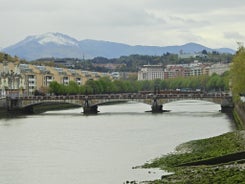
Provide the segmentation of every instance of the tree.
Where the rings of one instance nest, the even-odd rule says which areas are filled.
[[[245,49],[241,44],[235,56],[232,61],[231,72],[231,73],[232,91],[234,100],[236,101],[240,100],[239,94],[243,93],[244,95],[245,91]]]
[[[57,95],[59,95],[61,90],[61,85],[56,81],[52,81],[49,86],[49,93]]]
[[[210,90],[216,90],[220,87],[218,87],[219,81],[219,77],[215,72],[209,79],[207,82],[207,89]]]
[[[209,53],[204,49],[202,52],[202,54],[207,55]]]
[[[68,85],[67,87],[66,85],[67,90],[66,90],[68,94],[75,95],[75,94],[79,94],[80,91],[79,88],[78,84],[74,81],[70,81]]]
[[[97,86],[95,81],[93,80],[88,80],[87,82],[86,80],[85,89],[86,87],[86,92],[90,94],[96,93],[97,91]]]
[[[113,91],[113,89],[115,89],[112,84],[111,80],[107,77],[103,77],[99,79],[99,82],[101,86],[101,90],[103,90],[100,92],[105,93],[109,93]]]

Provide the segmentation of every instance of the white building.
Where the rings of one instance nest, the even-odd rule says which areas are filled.
[[[151,80],[160,79],[164,79],[164,71],[162,65],[144,65],[140,70],[138,73],[138,80]]]
[[[111,75],[113,79],[119,79],[120,77],[120,73],[118,72],[112,72]]]
[[[0,97],[11,96],[13,97],[18,95],[22,88],[23,89],[24,87],[24,79],[22,75],[20,73],[16,65],[12,63],[9,65],[7,61],[2,61],[4,62],[0,64]]]
[[[209,74],[210,76],[214,73],[219,74],[217,75],[221,75],[225,72],[230,70],[230,66],[229,64],[221,63],[217,63],[212,65],[211,66],[209,70]]]

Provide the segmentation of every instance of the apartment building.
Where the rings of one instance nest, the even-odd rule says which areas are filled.
[[[176,65],[167,65],[164,71],[164,78],[166,79],[170,78],[174,78],[184,76],[186,71],[185,71],[184,67]]]
[[[215,73],[219,75],[221,75],[227,71],[231,70],[230,69],[230,64],[226,63],[215,63],[217,64],[212,64],[214,65],[210,66],[209,72],[209,75],[213,75],[211,74]]]
[[[164,73],[163,66],[161,65],[144,65],[140,70],[138,73],[138,80],[151,80],[160,79],[164,79]]]
[[[70,81],[75,81],[79,85],[83,85],[88,80],[95,80],[101,77],[106,76],[111,77],[110,74],[99,73],[97,72],[83,71],[71,69],[63,68],[57,68],[46,66],[39,66],[27,64],[14,63],[5,61],[0,64],[0,98],[9,95],[13,96],[16,95],[34,95],[35,91],[38,90],[43,91],[47,91],[49,85],[52,81],[56,81],[61,84],[68,85]]]
[[[229,64],[225,64],[221,63],[213,64],[201,63],[197,61],[192,62],[194,63],[184,64],[170,65],[166,65],[164,71],[161,66],[162,65],[144,65],[140,70],[138,73],[138,80],[153,80],[158,78],[161,79],[165,79],[181,77],[195,76],[206,75],[211,75],[214,73],[220,75],[229,70]]]
[[[210,75],[210,69],[212,65],[207,63],[201,63],[197,61],[192,62],[194,63],[185,64],[171,65],[167,65],[164,71],[165,73],[165,78],[186,77],[191,76],[209,75]]]

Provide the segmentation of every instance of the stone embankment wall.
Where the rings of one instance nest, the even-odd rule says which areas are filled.
[[[234,109],[236,114],[238,115],[239,120],[236,122],[240,125],[237,126],[241,129],[245,129],[245,104],[241,104],[243,105],[235,105],[235,109]]]
[[[2,108],[6,108],[6,99],[4,98],[0,98],[0,110]]]
[[[6,111],[6,100],[5,99],[1,99],[0,97],[0,113],[5,113]]]

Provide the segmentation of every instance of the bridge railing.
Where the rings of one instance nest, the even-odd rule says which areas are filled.
[[[227,93],[220,92],[222,93],[180,93],[174,94],[176,93],[170,94],[155,94],[149,93],[151,94],[133,93],[127,93],[103,94],[83,95],[71,95],[51,96],[29,96],[17,97],[14,99],[27,100],[64,100],[73,99],[82,100],[101,99],[146,99],[173,98],[222,98],[226,98],[231,96]]]

